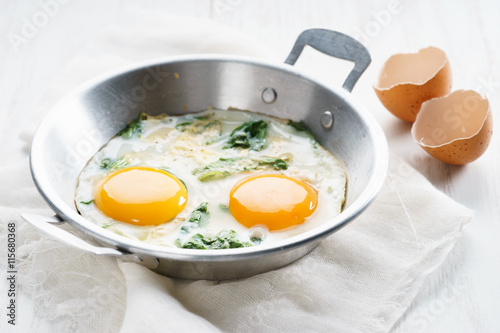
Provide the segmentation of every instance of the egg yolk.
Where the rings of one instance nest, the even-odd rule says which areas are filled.
[[[167,222],[175,217],[185,207],[187,200],[187,190],[184,184],[176,177],[162,170],[145,167],[131,167],[118,170],[105,177],[98,186],[95,193],[94,200],[97,207],[105,214],[113,219],[136,225],[156,225]]]
[[[315,211],[318,203],[318,195],[316,190],[309,185],[301,181],[282,175],[261,175],[250,177],[242,180],[234,186],[230,193],[229,205],[229,209],[233,217],[240,223],[249,228],[258,225],[264,225],[271,231],[281,230],[290,227],[301,224]]]

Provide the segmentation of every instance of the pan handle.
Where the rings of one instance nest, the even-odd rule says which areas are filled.
[[[309,29],[302,32],[297,39],[290,53],[285,61],[286,64],[294,65],[306,45],[308,45],[321,52],[334,57],[354,62],[355,65],[351,72],[344,82],[342,87],[351,93],[354,86],[362,74],[370,64],[371,60],[369,52],[360,42],[349,36],[339,32],[325,29]]]
[[[153,269],[158,267],[158,260],[153,258],[142,256],[135,254],[125,253],[119,250],[111,248],[95,246],[72,234],[56,226],[66,222],[59,217],[55,216],[48,217],[34,214],[21,214],[22,218],[36,228],[48,235],[68,245],[92,254],[99,255],[114,256],[124,261],[135,262],[147,267]]]

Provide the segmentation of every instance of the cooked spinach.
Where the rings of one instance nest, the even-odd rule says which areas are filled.
[[[142,120],[146,120],[147,119],[147,115],[145,113],[141,113],[138,117],[138,118],[128,123],[122,130],[117,133],[117,136],[120,136],[126,138],[130,138],[136,134],[140,134],[143,130],[142,125]]]
[[[217,120],[197,119],[193,121],[182,122],[176,125],[175,128],[182,132],[188,131],[189,132],[197,135],[207,131],[214,131],[216,135],[220,135],[222,131],[222,124]]]
[[[178,239],[177,241],[177,245],[182,248],[193,249],[225,249],[236,248],[249,247],[255,245],[251,242],[244,242],[239,240],[237,233],[233,230],[223,230],[216,235],[212,237],[208,237],[201,234],[197,234],[193,236],[187,241],[182,245]]]
[[[198,181],[199,180],[203,182],[212,181],[222,179],[230,175],[232,173],[225,171],[207,171],[198,177]]]
[[[224,178],[232,174],[253,170],[259,170],[269,168],[277,170],[286,170],[288,167],[287,163],[282,159],[265,156],[258,157],[244,157],[222,158],[203,167],[193,170],[192,175],[199,175],[198,180],[205,182]]]
[[[92,199],[88,201],[80,201],[81,204],[89,205],[90,204],[95,200],[93,199]]]
[[[279,170],[286,170],[288,167],[287,163],[282,159],[272,159],[272,158],[266,161],[262,161],[258,164],[263,165],[269,165],[274,168],[272,169]]]
[[[310,131],[306,129],[306,128],[303,122],[297,122],[290,120],[288,121],[288,125],[292,127],[298,131],[310,133]]]
[[[180,123],[175,126],[176,129],[182,132],[186,131],[186,128],[194,122],[191,121],[187,121],[189,122],[184,122]]]
[[[201,204],[192,212],[190,217],[186,223],[181,227],[181,231],[187,233],[191,231],[192,229],[205,226],[208,222],[210,215],[208,211],[208,203],[206,202]]]
[[[289,120],[288,125],[292,127],[296,130],[300,132],[303,132],[308,135],[307,136],[313,140],[313,148],[317,149],[317,143],[316,139],[312,133],[308,130],[303,122],[295,122],[291,120]]]
[[[104,169],[109,172],[111,172],[124,167],[127,165],[127,160],[123,157],[117,158],[119,159],[114,160],[110,158],[104,158],[102,161],[101,159],[100,168]]]
[[[223,147],[223,149],[234,148],[248,148],[251,150],[259,151],[265,148],[267,144],[267,128],[268,124],[263,120],[259,120],[257,121],[252,121],[246,122],[234,129],[231,133],[226,143]]]
[[[250,240],[253,244],[253,245],[257,245],[262,243],[261,242],[263,241],[263,238],[251,237]]]
[[[180,237],[175,242],[176,245],[181,248],[192,249],[223,249],[247,247],[259,244],[263,240],[254,238],[249,241],[243,241],[239,240],[238,235],[234,230],[223,230],[214,236],[209,236],[198,233],[189,238],[188,240],[183,243]],[[181,235],[186,235],[194,229],[207,225],[210,216],[208,210],[208,203],[205,202],[193,211],[189,219],[181,228]],[[227,206],[220,205],[221,209],[227,208]]]

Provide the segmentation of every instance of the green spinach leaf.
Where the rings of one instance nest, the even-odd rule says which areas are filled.
[[[146,120],[147,119],[147,115],[145,113],[141,113],[138,118],[128,123],[122,130],[117,133],[117,136],[120,136],[126,138],[130,138],[136,134],[136,133],[139,134],[143,132],[142,124],[142,120]]]
[[[304,132],[312,141],[313,148],[316,149],[317,149],[317,141],[313,134],[308,130],[303,122],[295,122],[291,120],[289,120],[288,125],[292,127],[296,130],[300,132]]]
[[[227,142],[223,147],[223,149],[234,148],[248,148],[251,150],[259,151],[265,148],[267,144],[267,128],[268,124],[263,120],[259,120],[257,121],[252,121],[246,122],[241,125],[233,130]]]
[[[105,158],[101,160],[100,167],[101,169],[105,169],[106,171],[111,172],[124,167],[128,164],[126,159],[127,158],[121,157],[113,161],[111,158]]]
[[[201,234],[196,234],[183,244],[177,244],[180,248],[195,249],[225,249],[236,248],[249,247],[255,245],[251,242],[244,242],[239,240],[237,233],[233,230],[223,230],[216,235],[212,237],[208,237]]]
[[[206,202],[201,204],[192,212],[190,217],[186,223],[181,227],[181,231],[187,233],[191,231],[192,229],[205,226],[208,222],[210,215],[208,211],[208,203]]]
[[[198,180],[205,182],[224,178],[232,174],[254,170],[260,170],[270,168],[277,170],[286,170],[288,166],[285,160],[277,158],[265,156],[260,156],[256,157],[245,157],[223,158],[219,158],[219,160],[213,162],[203,167],[193,170],[192,175],[198,175]]]
[[[222,131],[222,125],[219,120],[195,119],[197,120],[180,123],[175,126],[176,129],[182,132],[188,131],[189,132],[196,135],[206,132],[211,131],[209,134],[216,135],[220,135]]]
[[[183,122],[176,125],[175,128],[180,131],[182,132],[186,131],[187,127],[193,123],[192,121],[186,121],[188,122]]]

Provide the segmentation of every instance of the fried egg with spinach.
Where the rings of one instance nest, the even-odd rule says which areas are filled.
[[[339,161],[321,146],[301,124],[251,112],[208,109],[204,112],[179,116],[150,116],[143,114],[131,122],[104,146],[89,162],[80,174],[75,199],[76,206],[82,216],[111,232],[144,242],[171,247],[203,249],[219,249],[245,247],[282,240],[311,229],[340,214],[345,199],[346,175]]]

